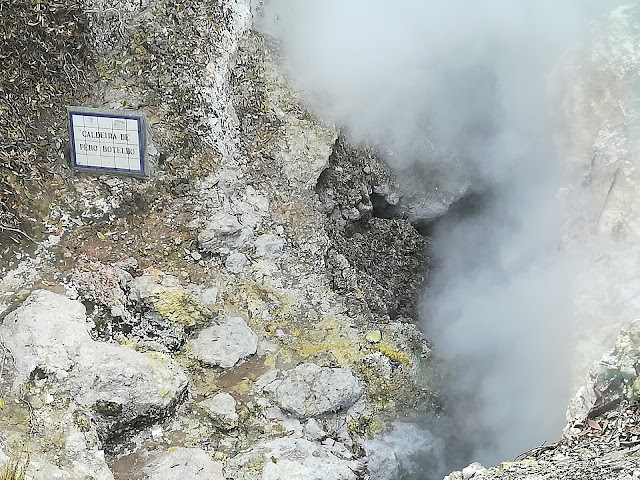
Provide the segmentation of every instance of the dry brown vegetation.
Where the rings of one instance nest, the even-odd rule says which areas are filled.
[[[22,455],[18,455],[7,462],[0,470],[0,480],[24,480],[25,478],[27,469],[29,465],[29,460],[28,456],[23,459]]]
[[[42,183],[60,158],[50,153],[61,144],[66,123],[65,107],[83,95],[91,68],[90,53],[87,43],[88,22],[83,4],[73,0],[0,0],[0,112],[0,232],[4,237],[19,228],[30,230],[29,218],[33,216],[33,199],[41,189]]]

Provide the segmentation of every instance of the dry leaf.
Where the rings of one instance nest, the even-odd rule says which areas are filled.
[[[595,430],[602,431],[602,429],[598,423],[594,420],[592,419],[588,419],[587,422],[588,425]]]

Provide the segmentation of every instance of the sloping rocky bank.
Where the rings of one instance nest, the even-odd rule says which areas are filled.
[[[52,168],[47,203],[37,219],[36,245],[17,253],[6,265],[0,283],[0,466],[25,466],[27,478],[38,480],[211,479],[301,479],[334,480],[422,478],[444,471],[452,458],[464,453],[448,451],[443,440],[404,416],[409,411],[430,412],[434,417],[445,411],[438,361],[417,326],[416,297],[430,275],[429,240],[413,226],[425,197],[405,191],[371,149],[354,146],[336,126],[324,124],[308,111],[282,71],[277,48],[268,37],[250,30],[256,9],[248,1],[158,2],[118,0],[88,0],[82,15],[94,69],[77,80],[89,93],[73,98],[79,105],[143,110],[150,122],[152,173],[151,179],[75,174],[64,164],[67,136],[64,126],[51,124],[51,156],[41,161]],[[487,471],[478,465],[448,478],[553,478],[554,472],[576,471],[575,478],[636,478],[637,327],[627,329],[606,364],[581,391],[582,400],[562,441],[530,453],[528,459]],[[625,155],[591,163],[589,190],[618,162],[621,169],[636,157]],[[634,58],[623,51],[618,58],[602,54],[615,67],[625,66],[620,86],[632,75]],[[602,130],[598,122],[617,122],[606,110],[599,111],[580,132]],[[611,201],[598,217],[601,235],[619,235],[620,227],[605,227]],[[589,155],[579,149],[593,140],[579,137],[573,157],[580,166]],[[615,26],[639,15],[633,8],[608,20]],[[591,99],[592,93],[580,90],[569,113]],[[619,108],[625,119],[636,118],[630,103]],[[624,38],[638,39],[629,22]],[[635,189],[619,193],[630,200]],[[66,68],[77,70],[72,56]]]
[[[151,179],[73,174],[65,164],[55,163],[53,201],[42,219],[35,254],[19,253],[5,269],[2,287],[0,395],[0,460],[6,467],[27,464],[27,479],[294,478],[343,479],[398,477],[413,455],[442,455],[442,446],[428,431],[400,422],[403,410],[440,410],[438,391],[430,380],[431,348],[416,326],[415,293],[428,275],[427,242],[404,217],[381,215],[381,204],[397,205],[401,195],[386,167],[371,152],[354,147],[333,125],[325,125],[306,110],[280,70],[277,51],[267,39],[251,31],[252,13],[247,2],[95,2],[88,4],[84,13],[95,72],[83,78],[89,94],[74,101],[81,105],[143,110],[151,124]],[[419,441],[409,450],[394,441],[393,431],[408,431]],[[60,127],[53,134],[59,145],[52,158],[65,157],[66,131]]]

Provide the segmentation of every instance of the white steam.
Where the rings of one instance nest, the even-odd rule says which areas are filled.
[[[571,329],[567,312],[569,278],[564,260],[558,253],[561,215],[554,194],[563,177],[562,161],[556,159],[553,107],[548,98],[548,73],[566,48],[580,39],[589,19],[617,2],[574,0],[272,0],[267,3],[263,28],[280,40],[294,78],[309,95],[309,102],[321,116],[347,127],[353,136],[394,154],[387,159],[399,174],[412,174],[417,166],[435,167],[445,183],[463,182],[451,163],[453,156],[464,165],[464,176],[483,200],[473,215],[454,215],[438,223],[434,237],[434,253],[438,265],[424,300],[424,328],[440,354],[455,365],[460,382],[453,388],[468,407],[466,422],[475,426],[468,434],[488,434],[476,443],[475,459],[491,464],[506,460],[547,440],[555,440],[563,425],[569,371],[567,351]]]

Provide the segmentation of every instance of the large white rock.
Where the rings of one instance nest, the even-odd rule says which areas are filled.
[[[168,357],[158,353],[140,353],[130,348],[94,341],[89,334],[86,323],[85,308],[81,303],[51,292],[42,290],[33,292],[19,308],[7,316],[0,327],[0,339],[11,352],[14,358],[18,384],[23,384],[36,369],[44,373],[55,382],[58,387],[73,397],[77,403],[90,408],[101,433],[107,435],[120,428],[158,414],[173,406],[187,385],[187,377],[181,368]]]
[[[228,462],[226,475],[236,479],[257,478],[248,472],[254,464],[262,465],[261,480],[354,480],[361,478],[365,471],[364,466],[358,461],[340,458],[325,447],[301,438],[292,438],[288,437],[277,439],[257,445],[248,452],[237,456]]]
[[[159,458],[147,466],[143,470],[148,476],[148,480],[224,480],[223,469],[222,463],[214,461],[211,458],[204,450],[196,448],[186,448],[181,447],[170,449]]]
[[[220,323],[207,328],[201,331],[197,338],[190,341],[191,351],[204,363],[225,368],[232,367],[241,360],[257,352],[258,337],[249,327],[241,317],[224,317]]]
[[[323,367],[310,363],[298,365],[295,369],[285,372],[285,377],[275,390],[276,401],[282,409],[300,418],[306,418],[316,416],[324,413],[335,412],[353,405],[363,394],[364,390],[357,379],[349,369]]]

